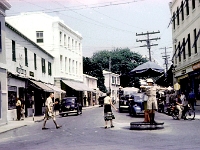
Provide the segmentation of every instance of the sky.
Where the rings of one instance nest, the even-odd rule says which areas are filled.
[[[164,68],[164,60],[161,58],[164,54],[164,50],[163,48],[167,47],[167,53],[171,58],[173,50],[168,47],[172,47],[172,33],[171,26],[168,27],[171,17],[169,6],[169,2],[172,0],[6,0],[12,5],[11,9],[6,12],[8,16],[14,16],[18,15],[23,12],[44,12],[52,16],[57,16],[64,21],[66,25],[73,29],[74,31],[78,31],[83,37],[82,43],[83,49],[83,56],[87,57],[91,57],[94,53],[103,50],[113,50],[117,48],[129,48],[132,52],[136,52],[142,55],[149,57],[149,53],[147,47],[139,47],[147,44],[144,42],[135,42],[138,40],[142,40],[147,39],[147,35],[140,36],[136,36],[136,32],[138,34],[149,32],[160,32],[156,34],[150,34],[150,38],[161,38],[156,41],[151,41],[151,44],[158,44],[158,46],[151,46],[151,57],[160,65]]]

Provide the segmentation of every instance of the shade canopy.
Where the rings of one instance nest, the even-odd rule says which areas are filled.
[[[89,91],[93,92],[94,90],[90,88],[82,82],[78,82],[70,80],[62,80],[63,83],[67,85],[73,89],[77,91]]]
[[[153,62],[149,61],[145,63],[140,65],[131,71],[130,70],[130,74],[140,77],[156,77],[162,75],[164,73],[164,69],[157,64]]]

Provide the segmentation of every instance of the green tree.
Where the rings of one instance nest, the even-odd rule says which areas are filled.
[[[104,84],[104,80],[103,71],[101,66],[102,65],[95,62],[91,61],[93,60],[87,57],[83,57],[83,73],[97,78],[98,79],[97,81],[97,85],[100,91],[105,92],[107,91],[106,88]]]
[[[117,74],[121,74],[120,75],[121,86],[125,87],[129,86],[133,86],[133,83],[138,83],[139,79],[129,75],[129,72],[136,67],[141,64],[145,62],[147,62],[148,61],[139,54],[134,52],[131,52],[129,48],[122,49],[118,48],[116,49],[111,51],[105,50],[98,52],[94,53],[91,59],[102,66],[103,70],[109,70],[109,58],[111,58],[111,71]],[[139,86],[138,84],[135,85]]]
[[[116,49],[111,51],[105,50],[94,53],[92,57],[91,58],[85,57],[83,59],[83,71],[84,73],[98,78],[98,80],[97,84],[100,90],[104,92],[106,92],[106,88],[104,84],[104,81],[103,70],[105,70],[109,71],[109,59],[111,59],[111,72],[118,74],[120,74],[120,83],[122,87],[126,87],[131,86],[139,87],[139,79],[138,77],[130,76],[129,72],[133,69],[139,65],[144,63],[148,61],[139,54],[134,52],[133,52],[128,48],[122,49],[118,48]]]

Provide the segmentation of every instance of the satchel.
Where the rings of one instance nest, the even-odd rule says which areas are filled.
[[[112,119],[115,119],[115,117],[113,113],[112,115]]]

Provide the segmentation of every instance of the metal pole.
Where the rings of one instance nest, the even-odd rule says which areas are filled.
[[[111,92],[110,77],[111,71],[111,57],[109,57],[109,92]]]
[[[32,103],[33,101],[32,106],[32,112],[33,122],[34,120],[34,116],[35,112],[34,114],[35,109],[34,111],[35,104],[34,97],[34,91],[32,91]]]

